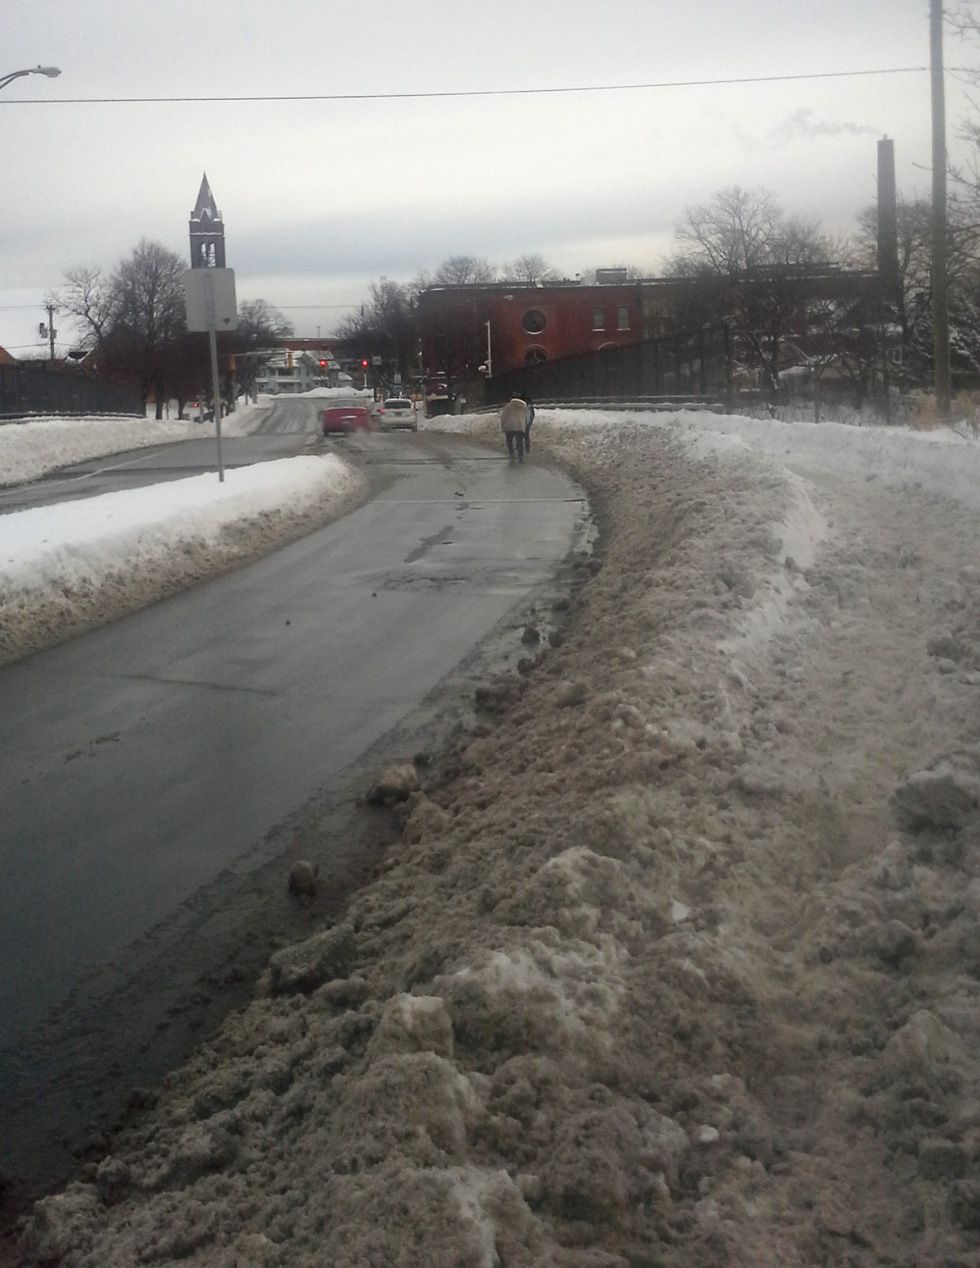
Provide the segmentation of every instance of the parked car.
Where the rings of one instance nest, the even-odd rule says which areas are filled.
[[[380,430],[384,431],[404,428],[417,432],[417,418],[416,405],[412,400],[404,398],[389,398],[382,401],[380,405],[376,407],[374,412],[375,420]]]
[[[367,431],[371,429],[371,420],[368,408],[361,399],[347,402],[336,402],[320,411],[321,426],[323,435],[340,434],[350,434],[357,430]]]

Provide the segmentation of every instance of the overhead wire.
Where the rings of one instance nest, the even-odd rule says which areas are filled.
[[[687,80],[652,81],[639,83],[446,90],[428,90],[404,92],[325,93],[317,94],[265,94],[116,97],[90,97],[0,98],[1,105],[18,104],[131,104],[288,102],[436,99],[594,93],[804,81],[890,75],[927,72],[928,66],[906,66],[848,70]]]

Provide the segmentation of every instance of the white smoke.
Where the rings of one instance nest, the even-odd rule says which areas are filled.
[[[779,145],[788,144],[797,139],[812,139],[817,137],[846,135],[880,135],[880,129],[847,121],[827,120],[815,118],[811,109],[801,107],[781,123],[770,131],[770,138]]]

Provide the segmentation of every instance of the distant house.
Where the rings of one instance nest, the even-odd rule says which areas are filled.
[[[13,366],[17,364],[16,359],[11,356],[3,347],[0,347],[0,366]]]
[[[306,338],[291,336],[277,341],[277,346],[261,358],[263,362],[256,377],[256,391],[269,394],[302,393],[319,386],[342,386],[350,383],[350,376],[343,372],[349,368],[349,358],[345,357],[346,341],[335,338]]]
[[[316,353],[286,348],[270,354],[259,370],[255,382],[256,391],[271,394],[295,394],[305,392],[319,386],[331,385],[340,367],[326,352]]]

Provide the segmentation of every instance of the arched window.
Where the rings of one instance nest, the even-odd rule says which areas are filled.
[[[547,354],[544,348],[536,346],[531,346],[525,353],[524,359],[526,364],[538,364],[547,360]]]

